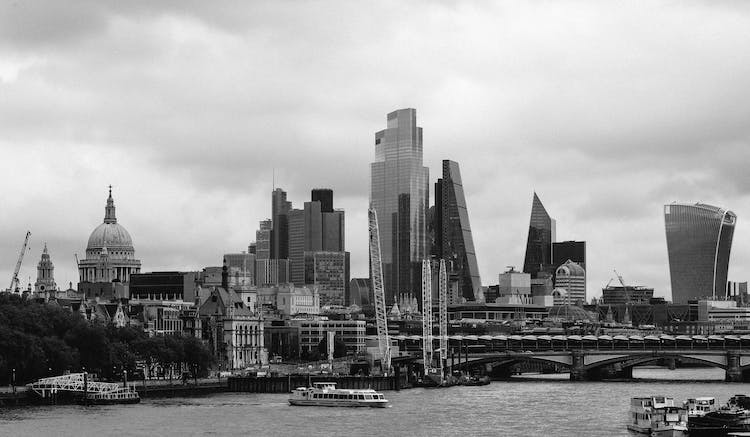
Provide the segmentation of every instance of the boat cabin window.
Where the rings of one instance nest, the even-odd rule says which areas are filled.
[[[359,394],[358,396],[359,400],[364,400],[364,396],[363,394]]]

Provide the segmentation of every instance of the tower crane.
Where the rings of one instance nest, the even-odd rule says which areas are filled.
[[[369,237],[369,245],[371,269],[371,279],[374,297],[376,322],[379,349],[381,356],[381,361],[384,374],[390,374],[391,366],[391,358],[390,339],[388,333],[386,305],[385,299],[381,256],[378,221],[376,212],[371,205],[368,211]]]
[[[431,266],[430,260],[424,259],[422,263],[422,301],[423,309],[422,313],[423,329],[423,339],[422,337],[423,349],[424,372],[426,377],[432,366],[433,348],[432,324],[433,320],[432,313],[432,289],[431,285],[432,281]]]
[[[445,369],[447,361],[448,338],[447,321],[447,277],[445,260],[441,258],[439,266],[439,318],[439,332],[441,381],[445,381]]]
[[[11,281],[9,291],[12,292],[17,291],[19,287],[18,286],[19,283],[18,276],[26,250],[28,246],[28,243],[31,233],[30,231],[27,231],[24,242],[19,255],[14,271]]]

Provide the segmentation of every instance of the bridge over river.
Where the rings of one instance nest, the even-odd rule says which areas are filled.
[[[495,372],[526,362],[542,363],[569,370],[571,380],[580,381],[632,377],[632,367],[658,361],[700,364],[725,369],[725,380],[731,382],[750,381],[750,335],[645,335],[598,335],[483,335],[449,336],[449,358],[459,356],[458,364],[454,364],[453,369],[483,368]],[[421,336],[408,336],[398,335],[391,337],[398,341],[401,350],[413,352],[421,346]]]

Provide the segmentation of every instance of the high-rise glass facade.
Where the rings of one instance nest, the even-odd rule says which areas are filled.
[[[523,272],[531,274],[533,278],[538,276],[540,272],[551,274],[555,272],[555,267],[552,262],[552,244],[555,240],[555,220],[551,218],[535,192],[534,192],[524,265]]]
[[[734,213],[715,206],[703,204],[686,204],[673,203],[664,206],[667,246],[668,251],[673,303],[686,304],[690,299],[723,296],[726,288],[730,253],[733,234],[737,218]]]
[[[435,231],[435,253],[438,258],[445,259],[449,270],[456,273],[458,277],[461,295],[468,300],[473,300],[481,287],[481,283],[465,199],[461,176],[458,163],[450,160],[443,160],[442,167],[443,177],[436,182],[435,189],[434,227]]]
[[[371,186],[370,201],[377,214],[381,239],[381,258],[383,266],[384,286],[387,303],[392,304],[399,293],[412,293],[421,297],[421,261],[428,256],[426,232],[426,215],[429,199],[429,170],[423,164],[422,128],[416,125],[416,110],[411,108],[398,110],[387,114],[387,128],[375,133],[375,162],[371,163]]]

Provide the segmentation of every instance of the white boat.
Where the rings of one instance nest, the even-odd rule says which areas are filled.
[[[376,407],[383,408],[388,407],[388,403],[383,394],[371,389],[337,389],[335,382],[315,382],[312,387],[300,387],[293,390],[288,401],[291,405],[302,406],[356,407]]]
[[[632,431],[654,437],[678,437],[687,436],[687,419],[688,421],[687,409],[683,407],[675,407],[673,398],[661,396],[653,396],[651,397],[638,397],[632,398],[631,403],[629,422],[627,428]]]
[[[687,409],[689,417],[699,417],[704,415],[709,412],[717,410],[716,402],[714,397],[699,397],[695,398],[690,398],[685,401],[685,406]]]

